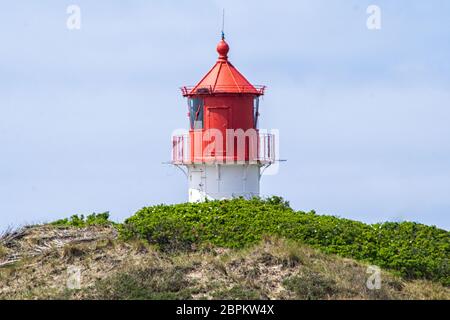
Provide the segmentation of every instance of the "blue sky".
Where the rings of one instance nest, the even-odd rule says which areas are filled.
[[[262,104],[261,127],[280,129],[281,157],[287,159],[277,175],[263,177],[262,195],[283,195],[296,209],[309,210],[370,222],[411,220],[450,229],[450,19],[450,2],[443,0],[366,1],[362,0],[268,1],[18,1],[4,3],[0,12],[0,230],[10,225],[48,221],[78,213],[110,211],[114,219],[121,220],[147,205],[187,201],[187,184],[183,175],[175,168],[161,164],[170,159],[170,135],[174,129],[187,126],[186,105],[178,89],[182,85],[194,85],[216,61],[215,47],[219,39],[222,7],[226,7],[226,35],[231,48],[229,56],[234,65],[253,83],[269,85]],[[66,27],[67,5],[80,5],[82,30],[70,32]],[[368,30],[366,9],[372,3],[381,7],[382,30]]]

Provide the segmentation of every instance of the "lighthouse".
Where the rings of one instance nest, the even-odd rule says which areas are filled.
[[[173,135],[172,140],[172,164],[182,168],[188,178],[188,188],[189,202],[202,202],[206,200],[218,200],[239,197],[249,198],[260,195],[260,182],[263,170],[275,162],[275,140],[273,134],[262,133],[258,126],[260,113],[260,99],[264,94],[266,87],[251,84],[228,59],[230,48],[223,35],[217,46],[218,57],[215,64],[195,86],[185,86],[181,88],[182,94],[187,100],[187,114],[189,122],[189,131],[181,135]]]

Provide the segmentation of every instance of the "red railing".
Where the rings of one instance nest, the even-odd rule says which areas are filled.
[[[224,85],[217,85],[215,86],[205,86],[197,88],[194,86],[184,86],[180,88],[182,92],[183,96],[187,96],[195,94],[204,94],[209,95],[207,94],[232,93],[252,93],[258,95],[264,95],[265,90],[267,86],[257,85],[234,85],[230,86]],[[234,91],[237,89],[237,92]]]
[[[275,138],[274,134],[262,133],[258,133],[258,148],[255,159],[248,159],[248,162],[255,162],[263,164],[269,164],[274,163],[276,159]],[[185,164],[189,164],[194,162],[191,156],[191,151],[190,138],[188,134],[183,135],[177,135],[172,137],[172,163],[180,165]],[[196,156],[195,163],[200,162],[204,163],[207,162],[211,162],[211,157],[204,157],[209,160],[197,161],[203,157]],[[221,157],[216,157],[215,161],[219,160],[226,161],[229,159],[233,159],[233,155],[226,155],[225,160]]]

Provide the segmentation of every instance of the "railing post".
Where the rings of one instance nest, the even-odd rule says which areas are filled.
[[[267,150],[267,136],[268,135],[264,134],[264,161],[266,160]]]
[[[275,137],[272,133],[271,135],[272,145],[272,151],[270,157],[271,162],[274,162],[275,160]]]
[[[172,140],[172,161],[175,161],[175,138],[173,135]]]
[[[181,161],[184,162],[184,136],[180,136],[181,154]]]

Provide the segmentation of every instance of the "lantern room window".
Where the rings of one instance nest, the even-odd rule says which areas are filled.
[[[190,125],[191,129],[203,129],[204,113],[204,106],[203,99],[201,98],[189,98],[188,101],[189,107],[189,111]]]
[[[254,128],[258,128],[259,109],[259,97],[255,97],[254,99],[253,110]]]

